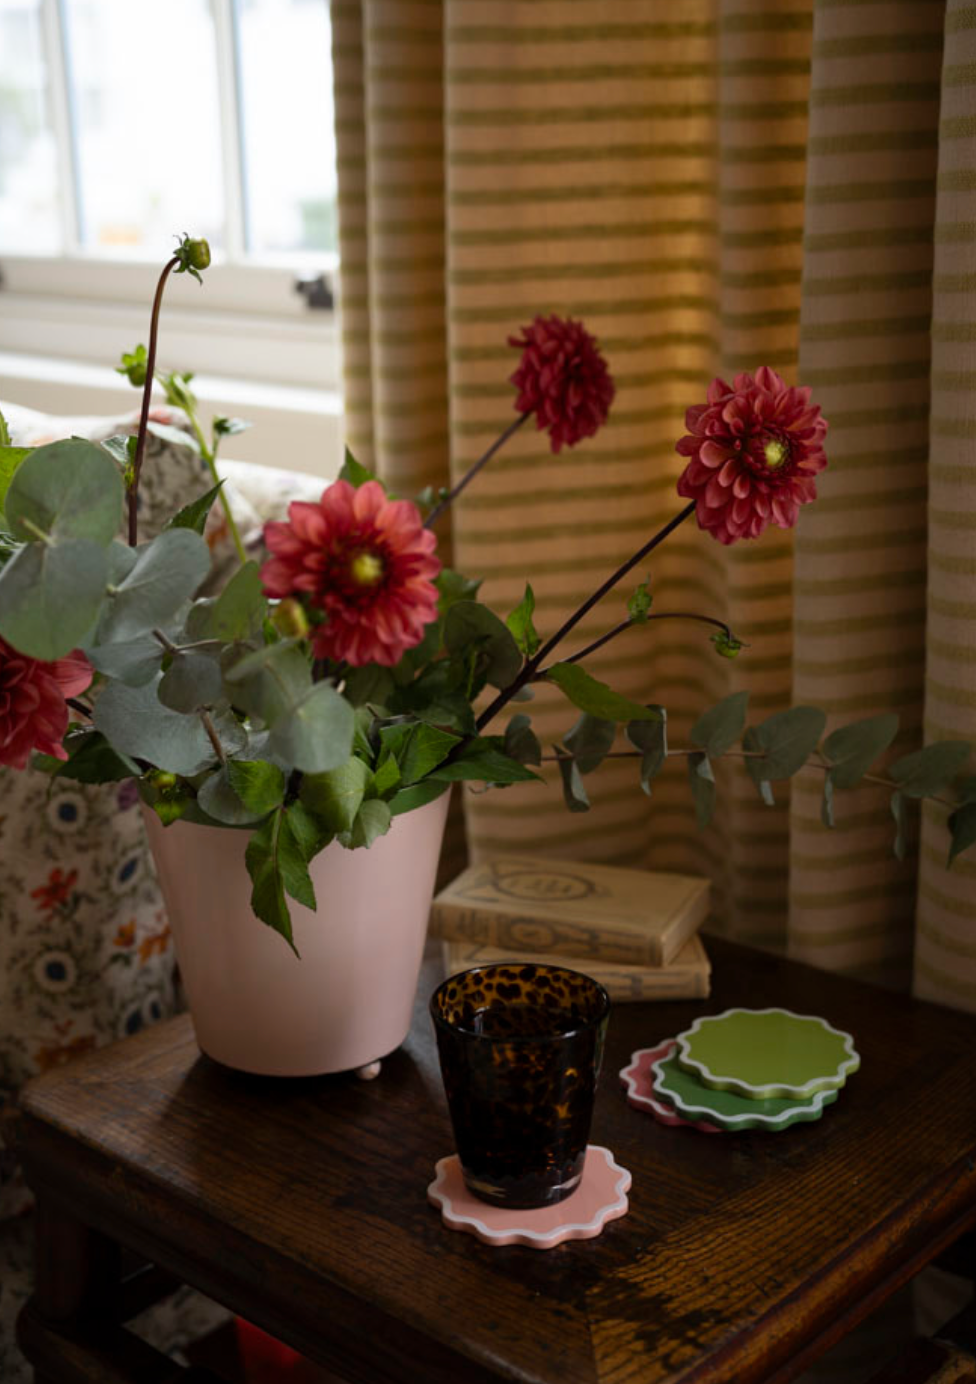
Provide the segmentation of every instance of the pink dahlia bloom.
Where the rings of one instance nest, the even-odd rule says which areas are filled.
[[[34,749],[64,761],[68,756],[61,743],[68,725],[68,710],[65,699],[83,692],[92,682],[92,669],[85,656],[77,650],[63,658],[52,662],[41,661],[16,652],[0,637],[0,764],[24,770]]]
[[[264,590],[270,597],[307,596],[311,608],[323,611],[326,619],[313,630],[313,651],[316,657],[343,660],[354,666],[374,663],[391,666],[422,639],[425,626],[436,618],[438,594],[433,582],[442,564],[433,554],[437,539],[423,524],[418,508],[409,501],[388,499],[380,483],[370,480],[357,489],[342,479],[327,487],[318,503],[292,502],[287,522],[268,522],[263,533],[272,558],[260,569]]]
[[[595,338],[578,322],[553,315],[547,318],[539,316],[516,337],[509,337],[509,345],[522,348],[521,362],[509,381],[519,390],[514,408],[522,413],[535,411],[538,428],[549,430],[552,453],[558,453],[562,445],[572,446],[583,438],[594,435],[606,420],[615,392],[615,387]]]
[[[800,506],[816,499],[815,475],[827,465],[823,444],[828,426],[806,388],[788,387],[777,373],[765,365],[752,374],[737,374],[732,387],[718,377],[710,384],[706,404],[689,408],[685,419],[689,433],[676,443],[677,452],[691,458],[676,487],[681,496],[695,500],[698,525],[726,545],[743,538],[756,538],[771,523],[785,529],[795,525]]]

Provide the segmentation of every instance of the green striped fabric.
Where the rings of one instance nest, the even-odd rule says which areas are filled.
[[[554,457],[544,436],[524,427],[463,498],[452,518],[455,563],[484,578],[483,597],[504,613],[533,582],[541,632],[551,632],[597,583],[678,510],[675,442],[712,376],[769,365],[812,386],[832,424],[821,501],[803,511],[797,536],[776,530],[727,550],[687,524],[651,560],[656,612],[696,609],[726,619],[751,647],[735,664],[716,657],[701,626],[661,621],[612,641],[587,666],[624,693],[668,706],[673,746],[685,745],[693,719],[727,691],[749,689],[754,721],[799,700],[824,705],[834,725],[892,707],[903,715],[902,749],[921,744],[923,696],[932,737],[973,730],[971,618],[976,609],[971,453],[976,332],[955,304],[975,297],[971,6],[951,5],[943,70],[943,0],[776,0],[634,0],[617,8],[592,0],[334,0],[344,333],[349,441],[404,493],[461,474],[512,418],[510,335],[539,312],[581,317],[600,339],[619,387],[609,424],[597,437]],[[613,759],[590,778],[591,813],[567,815],[556,781],[464,797],[472,852],[515,848],[711,875],[717,929],[839,968],[906,982],[912,959],[916,866],[892,863],[887,805],[872,791],[843,796],[835,834],[819,826],[819,773],[805,771],[766,808],[736,762],[718,766],[720,808],[709,831],[697,832],[684,762],[675,758],[645,797],[631,761]],[[943,876],[922,854],[918,972],[960,975],[932,938],[958,939],[970,865]],[[558,742],[575,715],[556,693],[541,690],[528,710],[544,743]],[[620,621],[627,589],[609,596],[569,637],[567,654]],[[937,258],[934,348],[930,343],[933,255]],[[930,378],[936,452],[928,469]],[[938,856],[934,822],[922,842]]]

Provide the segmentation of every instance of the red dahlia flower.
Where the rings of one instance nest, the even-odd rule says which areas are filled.
[[[68,710],[65,699],[84,691],[92,681],[92,669],[86,657],[78,650],[54,662],[41,661],[18,653],[0,637],[0,763],[19,770],[26,767],[32,750],[37,750],[62,760],[68,757],[61,743],[68,725]]]
[[[784,529],[795,525],[800,506],[817,498],[814,476],[828,464],[822,445],[828,426],[817,405],[811,404],[809,388],[788,387],[776,372],[765,365],[752,374],[736,375],[733,388],[718,377],[709,386],[707,404],[689,408],[685,419],[689,433],[677,442],[676,451],[691,458],[676,487],[681,496],[695,500],[698,525],[724,544],[758,536],[771,522]]]
[[[368,481],[357,489],[342,479],[327,487],[318,503],[292,502],[287,522],[269,522],[264,529],[265,542],[273,557],[260,569],[264,590],[271,598],[306,594],[311,608],[324,611],[326,619],[314,629],[313,650],[316,657],[343,660],[356,667],[373,662],[390,667],[422,639],[425,625],[436,618],[438,592],[432,583],[442,564],[433,554],[436,538],[423,524],[418,508],[407,500],[389,500],[379,482]]]
[[[514,405],[518,412],[536,412],[538,428],[549,430],[552,453],[558,453],[562,445],[572,446],[583,438],[594,435],[606,420],[615,392],[615,387],[595,338],[578,322],[552,315],[548,318],[537,316],[530,325],[522,329],[522,337],[509,337],[509,345],[523,348],[519,367],[509,380],[520,391]]]

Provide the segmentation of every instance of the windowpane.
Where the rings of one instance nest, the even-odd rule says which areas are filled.
[[[57,161],[55,141],[49,122],[46,101],[47,72],[42,49],[40,21],[40,0],[0,0],[0,249],[8,253],[57,253],[60,249]]]
[[[155,256],[172,246],[174,235],[183,231],[208,238],[215,248],[223,244],[223,199],[214,30],[208,0],[167,0],[166,5],[138,3],[134,0],[64,0],[78,154],[83,246],[92,251],[144,250]]]
[[[331,70],[331,36],[327,0],[235,0],[241,70],[241,94],[248,218],[248,249],[255,254],[336,249],[336,162]]]

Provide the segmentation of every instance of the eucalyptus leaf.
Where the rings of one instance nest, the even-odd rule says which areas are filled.
[[[826,722],[825,713],[815,707],[799,706],[775,714],[757,726],[749,728],[743,741],[744,749],[762,752],[763,758],[746,758],[746,767],[754,782],[761,788],[762,783],[788,778],[802,767],[816,748]],[[769,799],[763,791],[764,798]]]
[[[701,830],[710,823],[714,810],[716,794],[714,775],[710,762],[706,754],[699,752],[688,756],[688,771],[695,809],[697,825]]]
[[[896,826],[896,832],[893,847],[893,852],[899,861],[904,860],[906,853],[906,842],[908,825],[906,797],[901,792],[896,790],[891,796],[890,807]]]
[[[134,457],[137,443],[137,436],[129,434],[114,434],[108,437],[100,439],[98,443],[113,459],[123,473]]]
[[[109,682],[94,703],[94,724],[117,752],[148,762],[158,769],[189,777],[200,772],[214,762],[216,754],[198,717],[182,715],[163,706],[157,695],[159,678],[135,689],[118,682]]]
[[[160,671],[165,649],[154,637],[147,635],[134,640],[85,648],[86,655],[96,671],[131,686],[140,686],[155,678]]]
[[[517,713],[511,717],[504,734],[504,753],[521,764],[541,765],[542,749],[539,739],[531,729],[531,718],[523,713]]]
[[[344,696],[356,707],[369,703],[382,706],[388,705],[395,686],[393,675],[389,669],[375,664],[370,664],[351,669],[345,679]]]
[[[703,750],[711,758],[718,758],[725,754],[739,739],[744,727],[749,694],[746,690],[731,694],[701,715],[690,731],[691,742]]]
[[[82,539],[105,547],[111,542],[120,526],[124,488],[115,463],[103,449],[90,442],[73,438],[36,448],[18,467],[10,483],[4,505],[8,525],[15,536],[25,540],[36,539],[36,528],[56,542]]]
[[[958,855],[976,843],[976,802],[968,802],[959,807],[949,815],[947,825],[952,837],[947,860],[947,866],[951,864]]]
[[[354,727],[354,711],[330,683],[320,682],[313,685],[300,701],[285,715],[277,718],[271,728],[269,747],[297,769],[313,774],[334,769],[347,760],[351,752]]]
[[[448,567],[443,567],[434,582],[439,592],[438,608],[441,615],[446,614],[450,607],[459,600],[474,600],[482,583],[480,579],[471,579]]]
[[[283,801],[286,784],[285,775],[279,767],[262,760],[230,760],[227,765],[228,781],[241,801],[250,809],[262,814],[271,810]]]
[[[888,767],[888,775],[897,783],[902,794],[912,798],[920,798],[939,792],[964,768],[973,748],[967,741],[937,741],[922,749],[897,760]]]
[[[444,643],[450,654],[464,654],[475,648],[485,659],[483,675],[492,686],[500,689],[512,682],[521,670],[523,659],[513,635],[501,620],[486,606],[472,600],[458,600],[450,606],[445,619]]]
[[[195,712],[198,708],[213,706],[223,696],[223,683],[220,665],[216,658],[205,653],[191,650],[174,656],[159,684],[158,695],[161,702],[172,710],[183,713]]]
[[[266,646],[235,660],[230,667],[224,666],[224,682],[230,700],[251,716],[259,718],[269,726],[290,715],[312,689],[312,673],[308,660],[294,641],[284,640],[276,644]]]
[[[667,759],[667,713],[663,706],[657,705],[652,708],[660,713],[660,721],[632,721],[627,725],[625,733],[629,742],[642,752],[640,771],[641,788],[648,797],[652,796],[651,783],[664,766]]]
[[[552,665],[547,671],[547,678],[555,683],[569,700],[583,711],[600,719],[616,721],[658,721],[662,719],[661,714],[656,708],[642,706],[617,693],[587,673],[575,663],[563,662]]]
[[[590,803],[579,768],[574,758],[562,751],[559,746],[555,747],[562,786],[564,802],[569,812],[578,813],[589,811]]]
[[[171,425],[158,422],[150,419],[147,425],[148,432],[165,442],[171,445],[186,447],[197,455],[200,456],[200,446],[198,440],[191,434],[180,428]]]
[[[855,786],[879,756],[889,747],[898,731],[899,720],[896,714],[885,714],[864,719],[833,731],[825,740],[822,747],[823,754],[831,763],[828,779],[834,787],[845,789]]]
[[[616,721],[604,720],[584,713],[563,738],[563,743],[572,755],[580,774],[585,775],[595,770],[602,762],[612,747],[616,734]]]
[[[134,567],[111,594],[99,623],[96,643],[101,644],[130,640],[168,621],[193,594],[210,571],[210,553],[204,540],[190,529],[167,529],[140,550]]]
[[[33,658],[50,661],[63,657],[84,642],[98,617],[105,593],[108,562],[105,547],[87,539],[66,539],[53,546],[37,543],[24,546],[0,569],[0,635],[21,652]]]
[[[220,492],[224,483],[222,480],[204,494],[179,510],[169,521],[165,528],[188,528],[202,536],[212,507]]]
[[[535,598],[531,585],[526,583],[523,599],[507,617],[505,623],[512,635],[521,653],[530,659],[540,646],[541,641],[533,623],[533,616],[535,608]]]
[[[370,778],[370,768],[360,759],[352,757],[334,769],[324,773],[304,775],[299,793],[299,799],[332,834],[350,831],[363,801]]]
[[[229,826],[240,826],[261,821],[275,805],[259,810],[244,803],[230,779],[228,764],[209,776],[197,790],[197,800],[201,808],[214,820]]]

